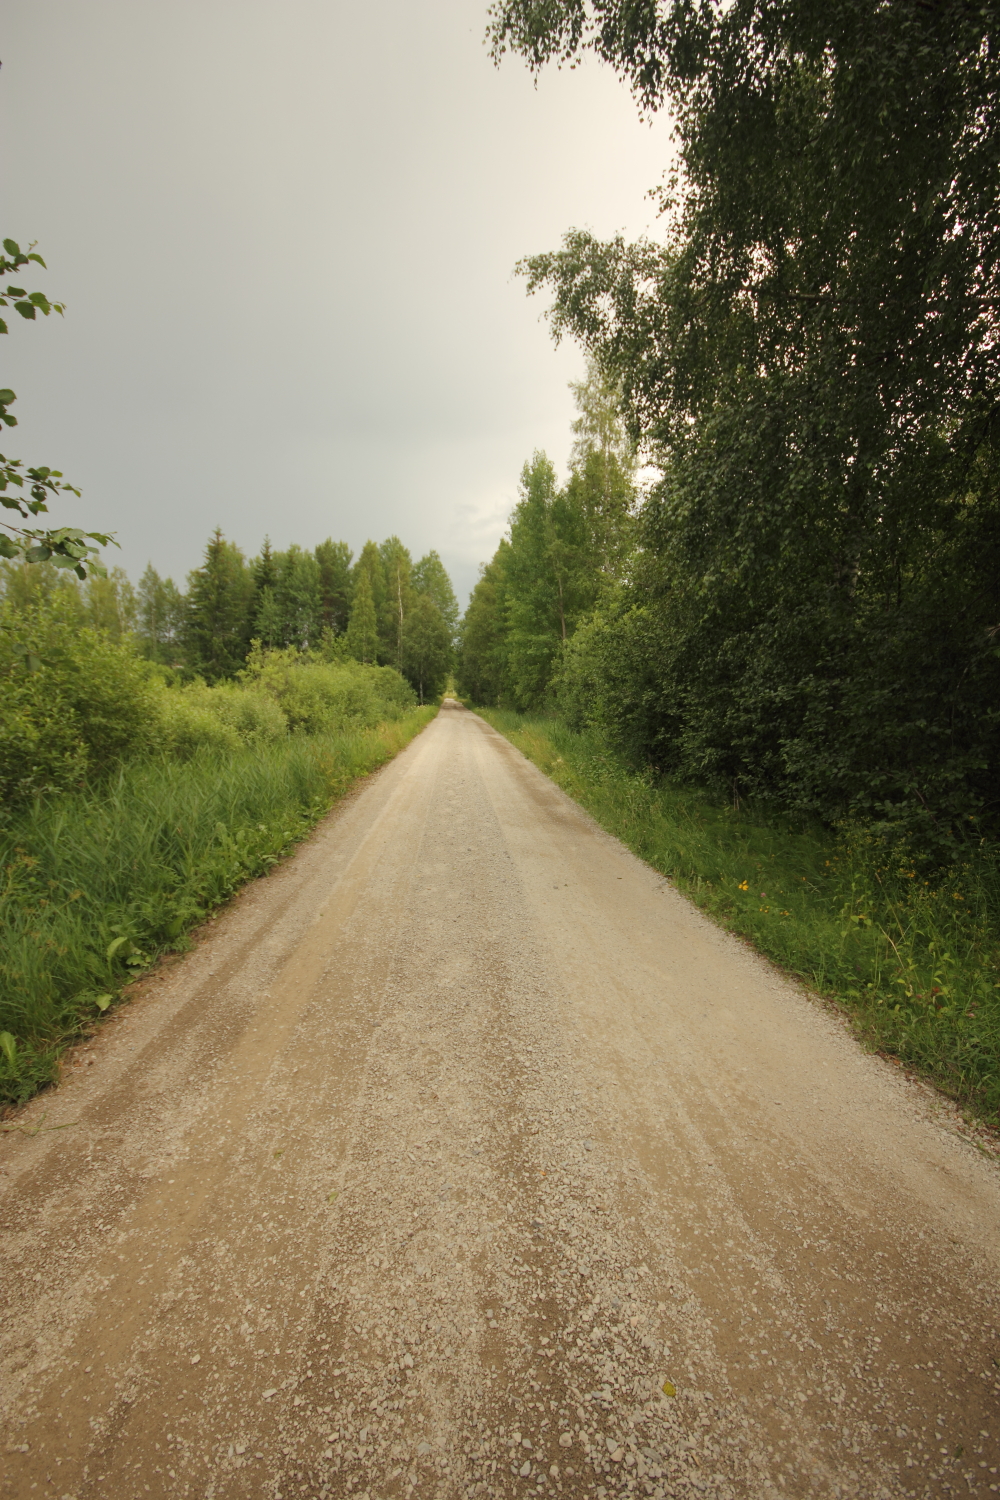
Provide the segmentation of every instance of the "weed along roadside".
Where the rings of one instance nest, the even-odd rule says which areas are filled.
[[[0,1105],[20,1104],[58,1075],[60,1054],[69,1043],[90,1031],[129,983],[166,951],[185,949],[187,932],[249,880],[263,874],[292,849],[354,784],[400,752],[434,717],[435,707],[401,707],[397,717],[369,725],[349,719],[325,733],[286,734],[269,742],[222,747],[205,744],[186,757],[146,756],[122,766],[112,779],[87,791],[68,790],[46,799],[33,798],[0,831],[2,957],[0,961]]]
[[[479,714],[643,860],[667,876],[701,908],[808,986],[845,1009],[860,1040],[930,1079],[982,1123],[1000,1125],[1000,933],[995,925],[1000,893],[995,851],[970,850],[963,863],[947,872],[923,872],[897,850],[891,858],[867,835],[800,822],[746,804],[735,810],[707,792],[632,773],[595,733],[571,731],[555,717],[523,715],[507,710],[478,709]]]

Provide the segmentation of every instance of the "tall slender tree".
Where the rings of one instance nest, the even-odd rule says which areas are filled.
[[[334,542],[328,538],[316,547],[315,554],[320,576],[320,614],[323,627],[339,634],[346,629],[352,598],[351,551],[345,542]]]
[[[347,628],[345,642],[348,654],[361,663],[372,664],[376,662],[379,648],[378,626],[369,569],[361,566],[356,573],[353,602]]]
[[[251,631],[251,608],[254,596],[253,577],[239,548],[225,539],[218,527],[206,545],[204,564],[189,575],[183,638],[187,663],[211,682],[234,677],[242,666],[248,650]]]

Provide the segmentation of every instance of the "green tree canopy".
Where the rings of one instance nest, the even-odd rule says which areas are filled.
[[[137,591],[136,620],[136,634],[141,652],[150,660],[170,664],[176,657],[178,649],[178,637],[183,618],[183,600],[172,579],[163,579],[149,562],[140,580]]]
[[[661,243],[567,233],[561,249],[523,262],[531,289],[549,288],[554,333],[576,336],[622,393],[631,428],[663,473],[642,513],[630,577],[588,633],[591,680],[607,722],[643,756],[694,776],[719,778],[834,817],[849,812],[945,841],[970,814],[1000,817],[1000,664],[994,638],[1000,606],[1000,337],[1000,85],[997,6],[917,0],[675,0],[660,7],[607,0],[500,0],[492,12],[493,54],[517,50],[535,67],[592,50],[618,70],[647,110],[668,102],[677,123],[681,171],[661,196],[665,228]]]
[[[320,615],[322,626],[336,633],[342,633],[346,628],[350,610],[352,591],[351,564],[352,554],[346,543],[333,541],[328,538],[316,547],[315,554],[319,570],[320,598]]]
[[[110,534],[88,533],[72,527],[52,528],[25,527],[18,523],[47,512],[50,499],[67,492],[79,496],[80,491],[65,481],[61,472],[46,466],[28,467],[21,461],[0,456],[0,508],[19,517],[17,523],[7,519],[0,521],[0,559],[21,558],[28,563],[51,562],[54,566],[71,568],[81,580],[103,568],[97,560],[97,547],[116,544]],[[64,303],[50,301],[43,292],[31,292],[10,282],[0,290],[0,307],[12,306],[22,319],[35,321],[39,312],[47,318],[53,310],[63,315]],[[45,268],[45,262],[30,245],[25,252],[10,238],[4,240],[0,264],[0,277],[17,276],[33,264]],[[8,410],[16,399],[14,390],[0,387],[0,426],[15,427],[18,419]],[[9,332],[6,320],[0,316],[0,335]]]
[[[432,550],[418,561],[412,568],[410,579],[412,590],[419,595],[425,595],[431,599],[448,625],[453,640],[458,626],[459,608],[450,577],[437,551]]]
[[[253,576],[239,548],[224,538],[217,528],[206,547],[203,566],[189,574],[183,636],[188,662],[211,683],[234,677],[243,666],[249,645],[252,622],[250,612],[254,597]]]
[[[377,661],[379,644],[378,625],[371,581],[371,570],[365,566],[358,566],[355,576],[352,607],[346,633],[345,643],[348,654],[361,663],[371,664]]]
[[[452,661],[453,652],[452,631],[437,605],[427,592],[415,595],[405,618],[403,629],[403,673],[418,693],[420,703],[438,694],[444,686]]]

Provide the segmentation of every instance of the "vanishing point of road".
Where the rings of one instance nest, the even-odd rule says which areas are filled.
[[[859,1049],[839,1019],[706,919],[592,821],[478,716],[449,704],[407,750],[336,809],[294,856],[206,925],[192,953],[161,965],[0,1140],[3,1306],[0,1328],[0,1497],[71,1500],[524,1497],[983,1497],[1000,1492],[1000,1175],[928,1091]]]

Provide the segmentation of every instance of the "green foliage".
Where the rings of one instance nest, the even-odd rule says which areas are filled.
[[[450,578],[438,553],[433,550],[418,561],[412,568],[410,581],[414,595],[427,597],[436,608],[448,627],[449,639],[453,641],[458,630],[459,607]]]
[[[491,563],[481,567],[481,575],[473,590],[461,626],[458,659],[458,683],[460,692],[477,704],[497,704],[506,701],[507,634],[506,589],[506,559],[511,543],[504,537]]]
[[[29,563],[49,562],[58,567],[71,568],[81,580],[90,573],[103,571],[96,561],[97,549],[89,543],[107,546],[114,541],[110,534],[88,533],[69,527],[51,529],[23,527],[8,520],[0,521],[0,559],[20,559]],[[25,521],[47,511],[49,500],[66,492],[79,496],[80,491],[64,480],[62,472],[48,467],[26,467],[22,461],[0,456],[0,507]],[[41,292],[30,292],[9,282],[0,292],[0,307],[12,306],[24,320],[34,321],[40,311],[47,318],[52,311],[64,314],[64,303],[52,302]],[[0,276],[15,275],[33,263],[45,269],[45,261],[30,246],[25,252],[10,238],[3,240],[3,253],[0,257]],[[8,410],[17,398],[13,390],[4,388],[0,390],[0,426],[15,427],[18,419]],[[8,334],[7,322],[0,317],[0,334]]]
[[[250,644],[250,610],[254,589],[253,576],[239,548],[227,541],[218,528],[207,544],[203,566],[189,574],[183,628],[183,641],[188,664],[210,682],[234,678],[242,666]]]
[[[247,744],[221,749],[203,745],[187,760],[165,755],[133,760],[99,790],[85,788],[28,802],[0,832],[0,1026],[0,1042],[0,1103],[22,1101],[57,1074],[59,1052],[69,1040],[90,1030],[110,1001],[164,949],[183,947],[188,929],[251,877],[265,873],[358,778],[388,760],[428,722],[433,710],[415,709],[377,727],[342,726],[323,736],[254,737],[240,730]],[[252,696],[224,686],[206,691],[213,703]],[[183,704],[186,693],[167,694]]]
[[[602,592],[622,573],[633,543],[635,524],[634,451],[623,430],[616,388],[590,363],[586,379],[572,385],[580,414],[574,424],[575,442],[569,481],[559,489],[554,468],[545,454],[537,452],[522,471],[519,501],[510,519],[509,533],[473,594],[463,627],[459,674],[464,688],[477,702],[506,703],[526,710],[549,701],[572,636],[595,606]]]
[[[352,553],[345,542],[333,542],[329,537],[314,550],[319,570],[319,613],[322,628],[341,635],[347,628],[353,591],[351,572]]]
[[[0,799],[7,813],[26,797],[77,785],[87,778],[104,776],[124,759],[151,747],[154,736],[150,697],[142,666],[129,647],[117,643],[83,622],[81,601],[75,590],[58,588],[22,609],[7,599],[0,606],[0,687],[4,706],[0,721]]]
[[[292,649],[268,652],[255,642],[239,680],[255,694],[268,698],[280,709],[292,731],[316,735],[348,724],[361,728],[396,719],[414,707],[414,692],[395,669],[364,665],[350,659],[326,663],[299,655]]]
[[[601,604],[586,656],[572,662],[574,713],[604,724],[630,755],[694,780],[710,780],[830,819],[850,816],[950,862],[972,828],[1000,831],[1000,455],[997,450],[1000,284],[998,53],[992,7],[926,5],[917,0],[742,0],[731,6],[672,4],[662,9],[582,0],[509,0],[493,9],[493,50],[517,49],[535,66],[591,48],[620,71],[649,109],[668,100],[677,120],[684,175],[661,197],[669,228],[663,244],[602,242],[575,230],[559,251],[523,263],[531,289],[550,288],[554,333],[576,336],[622,389],[630,424],[663,473],[644,510],[624,587]]]
[[[348,654],[361,664],[373,664],[377,659],[379,642],[377,616],[371,581],[371,573],[368,568],[359,567],[355,577],[352,608],[346,634],[346,647]]]
[[[1000,1121],[1000,873],[995,846],[969,849],[957,865],[932,875],[903,850],[852,824],[834,833],[814,820],[778,816],[754,803],[722,801],[711,791],[632,771],[595,731],[575,733],[555,719],[532,720],[506,711],[485,711],[484,716],[611,832],[720,922],[747,938],[782,967],[846,1008],[861,1039],[924,1073],[954,1097],[994,1123]]]
[[[180,634],[184,617],[183,599],[171,578],[162,579],[150,562],[144,572],[138,586],[135,605],[135,628],[137,641],[141,654],[151,661],[169,664],[176,662],[180,649]]]
[[[417,594],[405,617],[402,642],[403,671],[408,681],[414,686],[421,704],[439,694],[443,689],[450,670],[453,656],[452,631],[448,622],[429,594]]]
[[[405,619],[413,593],[411,581],[412,563],[409,552],[397,537],[392,536],[380,545],[379,552],[383,577],[385,581],[385,593],[379,620],[380,660],[403,670],[403,636]]]

